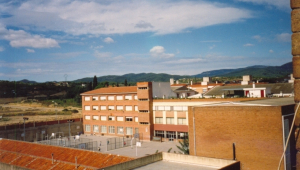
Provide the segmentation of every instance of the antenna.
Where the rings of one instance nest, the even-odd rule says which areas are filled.
[[[64,74],[65,81],[66,83],[68,75],[66,74]]]

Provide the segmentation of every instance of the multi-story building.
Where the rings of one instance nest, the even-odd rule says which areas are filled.
[[[150,140],[150,137],[154,135],[151,127],[153,123],[152,108],[152,82],[139,82],[136,86],[120,87],[116,87],[102,88],[82,93],[82,100],[84,133],[86,134],[130,136],[134,134],[139,133],[143,134],[142,139],[145,140]]]

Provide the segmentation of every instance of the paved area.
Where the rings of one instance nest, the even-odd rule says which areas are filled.
[[[87,135],[83,135],[80,137],[86,138],[93,139],[93,141],[97,141],[98,144],[101,149],[100,152],[126,156],[133,157],[133,158],[146,156],[147,155],[156,153],[156,151],[161,152],[167,152],[171,147],[172,149],[170,152],[174,153],[174,151],[178,153],[179,149],[175,146],[180,144],[180,143],[171,141],[172,142],[162,142],[142,141],[141,147],[137,147],[136,149],[136,146],[131,147],[131,146],[126,147],[113,150],[107,151],[107,141],[106,139],[110,138],[114,138],[114,136],[101,136]],[[100,147],[100,143],[101,141],[101,145]]]
[[[216,170],[219,168],[208,167],[196,165],[190,164],[179,163],[166,161],[159,161],[137,168],[134,169],[137,170],[151,170],[155,169],[160,170]]]

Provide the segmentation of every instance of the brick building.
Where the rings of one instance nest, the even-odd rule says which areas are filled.
[[[285,142],[292,124],[294,113],[294,103],[293,98],[283,98],[279,99],[272,99],[233,103],[193,107],[189,107],[188,115],[190,151],[191,155],[208,157],[226,159],[235,159],[241,162],[241,170],[255,169],[273,170],[277,168],[286,143]],[[292,134],[282,165],[281,163],[281,170],[286,169],[291,169],[296,166],[295,153],[295,139]]]

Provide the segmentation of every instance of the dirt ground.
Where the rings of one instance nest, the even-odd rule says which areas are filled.
[[[54,105],[44,106],[39,103],[9,103],[7,104],[0,104],[0,107],[2,107],[2,111],[1,109],[0,114],[1,116],[1,113],[10,113],[17,112],[19,113],[31,111],[38,112],[46,112],[48,111],[57,112],[61,111],[66,108],[69,110],[71,110],[75,109],[79,111],[79,113],[75,113],[71,115],[43,115],[25,116],[29,118],[30,119],[25,122],[41,121],[60,120],[64,119],[81,118],[82,114],[81,109],[74,107],[55,107]],[[7,121],[0,121],[0,125],[19,123],[23,123],[23,116],[8,116],[7,118],[11,119]]]

